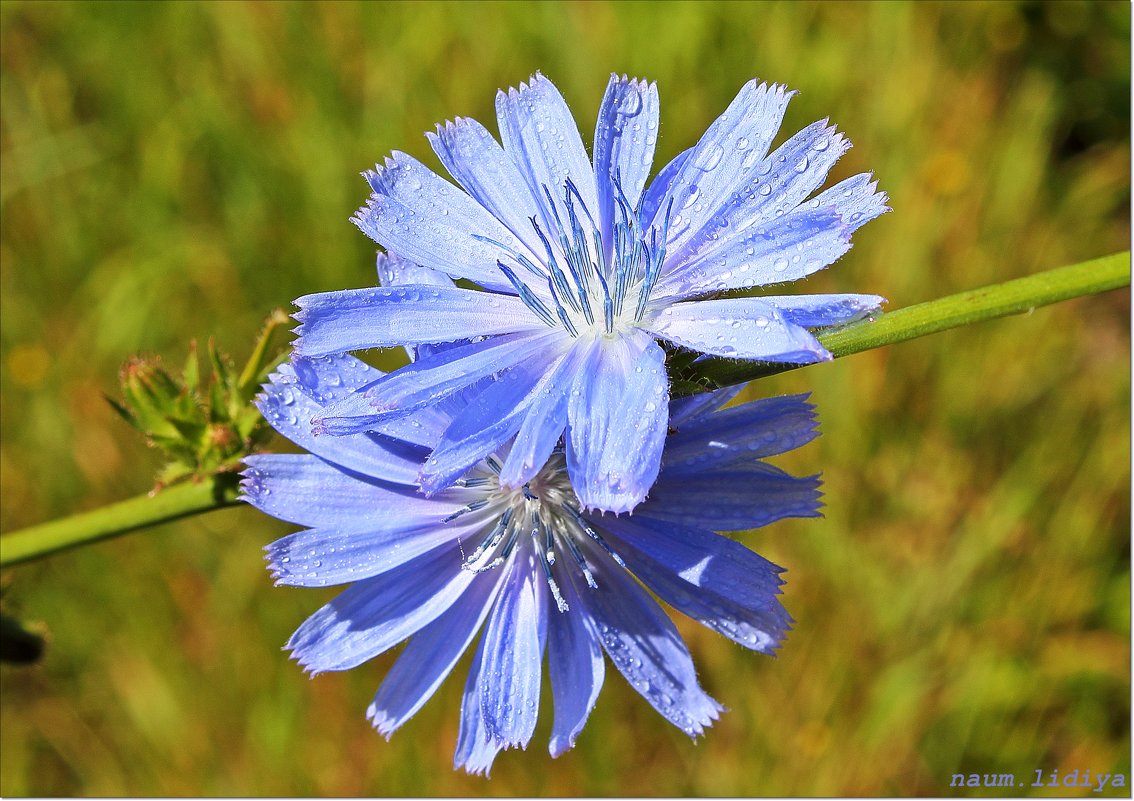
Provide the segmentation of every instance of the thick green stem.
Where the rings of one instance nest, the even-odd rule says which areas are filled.
[[[6,567],[70,548],[126,533],[143,528],[235,504],[238,493],[238,475],[226,471],[196,482],[187,482],[87,512],[13,532],[0,537],[0,566]]]
[[[1130,253],[1125,252],[900,309],[835,330],[825,331],[817,336],[836,358],[980,321],[1024,312],[1063,300],[1128,286],[1130,281]],[[72,547],[234,504],[238,493],[238,476],[225,472],[195,483],[186,483],[58,521],[21,530],[0,537],[0,566],[9,566]],[[692,379],[702,386],[728,386],[790,369],[796,366],[711,359],[696,363]],[[689,387],[693,381],[683,381],[682,386]]]
[[[818,334],[818,339],[836,358],[908,340],[977,322],[1031,311],[1038,307],[1081,296],[1098,293],[1130,285],[1130,252],[1124,252],[1010,281],[964,292],[897,310]],[[694,375],[703,385],[720,387],[737,384],[803,366],[762,362],[746,362],[716,358],[696,362]]]

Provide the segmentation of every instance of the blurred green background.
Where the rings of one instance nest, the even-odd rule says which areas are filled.
[[[159,461],[105,403],[122,361],[139,351],[181,362],[188,339],[212,336],[242,359],[264,315],[303,293],[372,284],[374,246],[346,220],[367,194],[358,172],[395,148],[437,165],[421,132],[456,114],[493,124],[493,94],[541,69],[565,92],[587,140],[610,71],[657,79],[663,101],[658,166],[690,145],[753,75],[798,88],[783,135],[828,114],[856,144],[832,178],[874,170],[895,211],[858,232],[853,252],[799,290],[878,292],[895,307],[1124,249],[1129,244],[1129,5],[1123,2],[1034,4],[454,3],[5,3],[1,3],[0,482],[3,531],[145,492]],[[705,687],[732,710],[696,745],[663,722],[613,671],[577,749],[554,762],[546,755],[549,705],[529,751],[503,753],[489,782],[450,771],[464,669],[388,744],[368,727],[364,709],[392,657],[310,682],[280,649],[292,629],[333,593],[272,588],[260,549],[288,528],[247,509],[223,511],[22,566],[3,575],[3,608],[47,625],[50,650],[37,667],[0,667],[0,795],[953,795],[952,773],[1123,772],[1130,783],[1129,294],[1116,291],[766,379],[752,386],[752,395],[812,391],[825,436],[779,464],[826,477],[826,519],[777,524],[744,540],[789,570],[785,601],[798,623],[777,660],[755,655],[682,620]],[[1016,792],[1090,795],[1088,790],[1024,788]]]

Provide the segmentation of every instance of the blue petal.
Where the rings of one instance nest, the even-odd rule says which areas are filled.
[[[454,758],[454,768],[464,768],[468,773],[488,775],[492,764],[497,754],[503,749],[503,745],[491,738],[485,725],[482,711],[481,696],[485,640],[483,636],[474,656],[462,698],[460,728]]]
[[[312,420],[312,429],[315,435],[345,436],[371,432],[393,440],[419,446],[428,451],[434,448],[451,420],[451,416],[443,407],[444,400],[433,406],[424,406],[393,416],[387,414],[358,417],[326,417],[334,409],[345,408],[349,402],[345,399],[332,407],[325,407],[320,416]],[[360,398],[358,402],[365,403],[365,398]]]
[[[266,547],[271,569],[277,585],[300,586],[323,586],[353,582],[383,573],[460,536],[474,536],[485,524],[483,520],[465,516],[448,524],[443,524],[434,519],[407,521],[399,516],[388,516],[368,523],[304,530],[286,536]]]
[[[833,165],[852,145],[823,119],[798,132],[758,165],[753,175],[718,207],[696,235],[688,238],[679,249],[675,244],[667,253],[667,261],[688,262],[695,255],[710,261],[719,250],[729,246],[737,231],[743,231],[760,221],[771,222],[794,209],[817,188],[822,184]]]
[[[354,402],[380,378],[386,374],[347,354],[329,354],[319,357],[299,357],[293,355],[291,363],[276,368],[283,378],[295,377],[306,393],[324,408],[324,416],[327,408]],[[409,418],[374,425],[372,430],[392,439],[429,449],[433,448],[452,418],[437,407],[428,407],[414,412]],[[313,433],[317,436],[326,432],[316,418],[312,422]],[[345,433],[357,433],[371,429],[363,426]]]
[[[385,248],[426,267],[457,277],[466,278],[488,289],[513,294],[515,289],[497,268],[497,261],[506,257],[508,251],[485,240],[491,240],[512,249],[525,246],[503,224],[467,194],[443,179],[406,154],[395,151],[384,165],[364,174],[374,191],[365,207],[358,210],[352,220],[365,233]]]
[[[808,204],[813,207],[834,209],[852,232],[868,222],[889,211],[887,194],[877,191],[877,182],[872,180],[872,175],[863,173],[849,178],[822,192]]]
[[[522,423],[512,443],[499,477],[501,487],[520,488],[535,476],[544,465],[558,443],[567,423],[567,396],[588,353],[587,347],[578,344],[569,350],[555,368],[548,372],[538,387],[535,397],[525,410]]]
[[[613,247],[613,228],[617,215],[617,189],[614,184],[616,176],[631,210],[636,208],[651,167],[658,130],[659,102],[656,84],[612,75],[599,110],[594,139],[593,157],[600,229],[608,259]]]
[[[416,264],[393,253],[386,253],[378,251],[376,261],[376,269],[379,285],[385,287],[412,285],[453,287],[453,281],[443,273]],[[408,345],[404,346],[410,362],[416,361],[419,349],[429,348],[429,345]]]
[[[682,465],[667,468],[659,477],[651,493],[649,507],[641,512],[651,517],[683,525],[716,530],[746,530],[756,528],[786,517],[819,517],[820,480],[817,476],[794,477],[771,465],[761,462],[734,464],[721,469]]]
[[[287,646],[293,657],[312,673],[350,669],[384,652],[429,624],[448,609],[460,597],[474,577],[472,572],[460,569],[460,555],[455,543],[449,543],[381,575],[355,583],[305,621],[290,639]]]
[[[537,580],[535,566],[530,562],[530,549],[521,547],[514,551],[508,575],[485,629],[481,675],[481,701],[484,724],[490,736],[506,748],[518,746],[526,748],[534,731],[538,714],[546,614],[546,606],[538,596],[546,591],[541,577]]]
[[[350,470],[387,481],[413,485],[427,454],[424,449],[376,435],[364,434],[346,437],[316,437],[311,431],[311,420],[322,413],[323,405],[312,396],[327,397],[318,387],[314,391],[299,381],[292,369],[282,365],[280,370],[273,374],[255,404],[272,427],[293,442],[320,457]]]
[[[800,204],[825,181],[832,167],[851,148],[851,143],[825,119],[814,123],[798,132],[773,152],[757,170],[760,178],[749,185],[751,193],[746,193],[732,209],[731,222],[738,228],[746,227],[756,220],[770,220],[788,213]]]
[[[630,334],[611,339],[599,338],[593,342],[587,361],[579,371],[568,404],[567,463],[573,487],[584,507],[616,512],[629,511],[645,497],[656,478],[665,437],[668,413],[668,379],[666,375],[664,351],[644,332],[637,330]]]
[[[844,324],[863,318],[878,310],[886,299],[876,295],[844,294],[827,295],[775,296],[762,296],[762,300],[779,309],[786,319],[796,325],[812,328]]]
[[[567,572],[561,590],[570,610],[563,613],[553,613],[549,622],[548,663],[554,701],[554,717],[549,748],[552,757],[557,757],[572,748],[596,702],[604,681],[605,667],[603,655],[593,623],[587,614],[585,604],[575,584],[572,572]]]
[[[789,321],[779,310],[762,298],[729,298],[680,303],[662,307],[645,327],[656,336],[697,351],[720,356],[794,363],[808,363],[832,359],[826,349],[805,329]]]
[[[367,386],[383,376],[383,372],[348,354],[340,353],[314,357],[293,356],[290,363],[281,364],[276,370],[283,376],[294,376],[303,387],[305,392],[321,404],[326,405],[349,395],[358,389]]]
[[[408,525],[429,520],[439,521],[474,497],[467,491],[455,489],[429,499],[422,496],[414,487],[391,483],[344,471],[314,456],[306,454],[259,454],[245,457],[246,470],[242,481],[243,499],[271,516],[303,526],[322,527],[356,526],[394,519]]]
[[[293,316],[302,323],[295,329],[299,337],[293,345],[301,355],[315,355],[377,347],[445,342],[476,337],[547,328],[521,300],[513,296],[457,288],[426,285],[370,288],[305,295],[294,302],[301,309]]]
[[[426,134],[437,156],[448,171],[474,199],[505,225],[517,239],[527,244],[523,254],[539,263],[544,252],[529,218],[540,214],[540,207],[515,163],[484,127],[476,119],[459,118],[436,127],[438,132]]]
[[[682,565],[681,569],[672,568],[673,558],[658,558],[657,554],[665,548],[655,535],[657,526],[638,516],[630,520],[622,519],[609,521],[606,530],[613,546],[639,580],[668,604],[713,630],[747,648],[772,655],[791,626],[791,618],[778,599],[782,582],[778,574],[783,570],[754,554],[744,560],[750,568],[742,600],[721,593],[715,584],[705,579],[705,574],[712,572],[715,563],[730,560],[736,552],[733,541],[707,532],[701,532],[702,547],[697,562]]]
[[[414,363],[387,375],[363,391],[357,392],[325,410],[318,423],[320,430],[335,434],[353,433],[372,429],[381,422],[404,417],[417,408],[437,402],[485,378],[531,358],[554,360],[571,339],[562,329],[546,329],[542,332],[531,332],[495,337],[424,356]]]
[[[806,394],[753,401],[710,414],[703,414],[680,424],[678,430],[667,438],[662,460],[662,475],[673,469],[695,471],[709,467],[716,468],[752,461],[792,450],[805,444],[818,436],[814,407],[806,401]]]
[[[744,389],[746,385],[740,384],[708,392],[702,392],[694,395],[673,399],[670,404],[670,418],[669,425],[671,429],[679,429],[687,423],[712,413],[724,406]],[[667,450],[669,446],[669,440],[667,440]]]
[[[667,195],[674,203],[667,244],[670,252],[678,253],[684,244],[707,224],[715,212],[734,198],[755,172],[765,155],[780,126],[789,101],[794,94],[777,85],[758,84],[754,79],[743,87],[728,108],[706,131],[674,180]],[[666,209],[663,203],[653,223],[660,224]]]
[[[834,208],[812,208],[809,204],[775,220],[755,224],[713,251],[710,257],[703,255],[662,276],[655,291],[657,298],[683,298],[719,291],[793,281],[815,272],[833,263],[850,249],[852,230]]]
[[[449,485],[487,455],[496,451],[518,431],[532,402],[542,394],[541,383],[549,372],[554,373],[559,363],[551,365],[526,363],[517,365],[501,374],[471,401],[454,420],[442,437],[437,447],[425,462],[420,475],[421,488],[427,493],[433,493]]]
[[[655,291],[656,296],[685,297],[716,291],[794,281],[829,265],[850,250],[852,235],[858,228],[889,210],[885,193],[877,192],[877,185],[868,174],[860,174],[837,184],[789,213],[762,220],[751,218],[730,220],[729,232],[689,260],[662,276]],[[785,193],[773,193],[771,199],[777,202]]]
[[[784,583],[778,576],[784,570],[736,541],[699,527],[689,527],[654,519],[645,505],[642,512],[630,518],[604,522],[603,526],[612,536],[646,554],[660,566],[696,587],[710,591],[746,609],[769,612],[780,606],[774,590]]]
[[[690,736],[698,735],[715,720],[722,707],[698,686],[692,659],[678,631],[660,608],[623,569],[616,566],[603,552],[589,547],[588,559],[596,578],[597,588],[580,593],[587,613],[592,617],[602,645],[616,667],[633,687],[664,717]]]
[[[454,287],[453,281],[442,272],[419,265],[392,252],[388,253],[379,251],[376,260],[376,270],[379,284],[384,287],[412,285],[427,286]]]
[[[664,216],[665,209],[662,203],[668,203],[668,196],[671,185],[680,173],[686,161],[694,151],[694,148],[689,148],[678,155],[663,168],[650,184],[643,196],[639,216],[644,228],[657,217],[659,209]]]
[[[445,613],[413,636],[383,681],[368,709],[367,715],[377,730],[387,738],[417,712],[434,693],[449,674],[480,628],[497,595],[501,582],[500,573],[493,573],[474,580],[467,590]]]
[[[560,220],[567,220],[566,207],[563,201],[565,182],[569,179],[574,183],[589,214],[596,220],[598,211],[594,173],[575,121],[563,97],[552,83],[537,72],[529,80],[529,84],[497,93],[496,108],[503,147],[512,158],[527,181],[529,190],[543,211],[544,230],[552,230],[557,211]],[[555,201],[554,209],[548,206],[544,186]]]

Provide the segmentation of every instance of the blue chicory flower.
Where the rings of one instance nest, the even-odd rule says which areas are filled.
[[[480,633],[464,694],[455,766],[486,774],[500,750],[529,744],[536,722],[543,671],[550,675],[555,709],[549,752],[555,757],[572,747],[594,704],[604,679],[604,653],[637,691],[665,718],[695,738],[723,709],[698,683],[691,656],[676,628],[638,580],[665,602],[748,649],[772,654],[791,624],[778,598],[782,569],[714,530],[747,530],[789,516],[818,516],[818,477],[793,477],[761,460],[800,446],[817,436],[813,408],[800,396],[761,400],[721,410],[736,388],[672,401],[660,475],[649,497],[629,518],[585,511],[569,479],[565,453],[558,447],[522,486],[510,489],[499,480],[514,440],[484,459],[448,488],[426,497],[415,484],[421,464],[470,402],[462,393],[373,433],[315,437],[308,421],[383,374],[348,354],[296,358],[273,374],[257,404],[270,424],[310,453],[247,456],[242,498],[263,512],[306,528],[267,546],[270,565],[278,584],[299,586],[352,585],[300,626],[288,643],[294,657],[312,674],[354,667],[408,640],[370,705],[367,716],[387,738],[427,701]]]
[[[654,83],[612,76],[599,111],[591,160],[567,105],[552,83],[537,73],[528,84],[496,95],[502,146],[479,122],[458,117],[427,136],[458,188],[404,153],[395,152],[377,169],[364,173],[374,193],[353,221],[380,245],[420,265],[473,282],[485,291],[455,286],[447,281],[322,293],[299,298],[296,351],[311,356],[377,347],[455,342],[367,385],[319,413],[318,430],[340,435],[367,431],[478,384],[479,396],[443,430],[419,477],[425,493],[439,492],[488,454],[515,438],[498,480],[515,489],[535,479],[564,433],[566,467],[582,507],[621,512],[643,501],[658,472],[669,411],[665,351],[655,340],[717,356],[800,363],[832,358],[808,329],[848,322],[877,309],[884,299],[870,294],[718,297],[719,292],[797,280],[834,262],[850,249],[852,232],[888,209],[869,174],[855,175],[809,199],[850,143],[825,120],[814,123],[769,152],[793,91],[751,81],[697,143],[665,166],[647,188],[658,130],[658,93]]]

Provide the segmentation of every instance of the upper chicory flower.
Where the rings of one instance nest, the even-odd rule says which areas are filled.
[[[387,737],[426,703],[480,633],[464,694],[455,765],[486,774],[500,749],[528,745],[536,724],[545,656],[555,706],[550,748],[553,757],[572,747],[596,700],[604,678],[604,651],[626,679],[661,715],[693,737],[711,724],[722,707],[699,687],[690,654],[673,624],[635,577],[662,600],[746,648],[772,654],[792,622],[778,599],[781,569],[715,530],[748,530],[787,516],[818,515],[818,478],[795,478],[761,460],[801,445],[817,436],[812,408],[801,396],[767,399],[718,411],[736,389],[673,401],[660,476],[648,500],[626,518],[584,511],[570,481],[562,449],[556,449],[523,486],[510,488],[499,478],[513,442],[477,463],[451,487],[427,497],[415,486],[419,466],[470,402],[459,395],[376,433],[314,437],[308,421],[382,374],[348,354],[296,359],[272,376],[257,404],[271,426],[312,453],[247,456],[243,499],[270,515],[307,527],[268,546],[270,565],[280,585],[315,586],[354,583],[300,626],[287,645],[311,673],[350,669],[409,639],[371,703],[367,716]]]
[[[463,191],[399,151],[365,176],[374,192],[353,221],[385,249],[434,270],[474,282],[487,291],[433,283],[322,293],[299,298],[297,353],[312,356],[372,347],[457,342],[377,381],[322,412],[319,429],[334,434],[362,432],[466,389],[490,374],[500,380],[481,383],[472,403],[442,433],[419,478],[426,493],[441,490],[506,441],[517,439],[499,477],[502,486],[518,488],[535,477],[564,433],[566,468],[583,507],[621,512],[641,503],[657,475],[669,412],[665,352],[656,339],[703,354],[803,364],[832,357],[807,329],[851,321],[879,307],[883,299],[872,295],[809,295],[720,298],[714,293],[796,280],[829,265],[849,250],[854,230],[887,210],[885,197],[866,173],[848,179],[809,199],[850,143],[824,120],[809,126],[769,153],[792,93],[779,86],[749,82],[698,142],[667,165],[646,188],[658,132],[658,96],[655,84],[612,76],[599,111],[591,160],[563,97],[538,73],[525,86],[498,93],[496,105],[502,146],[475,120],[457,118],[428,135],[436,154]]]

